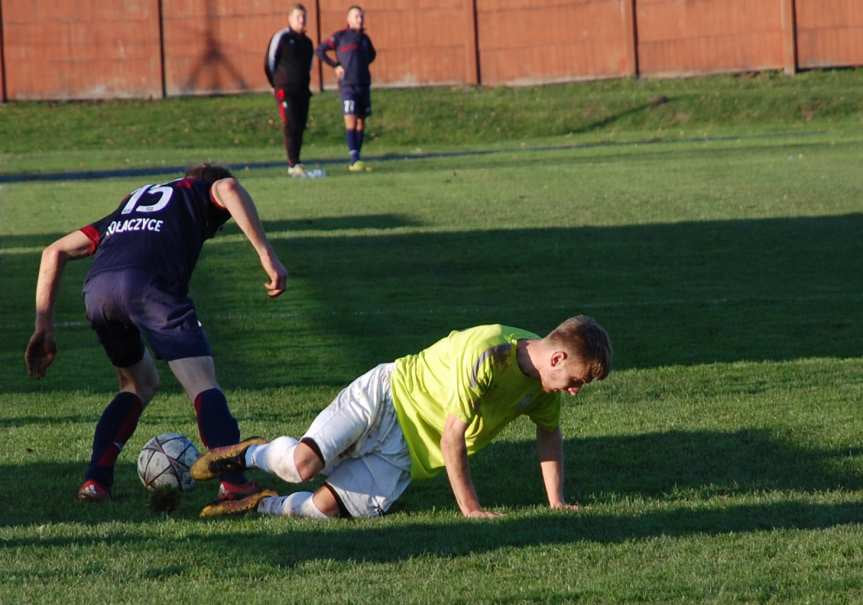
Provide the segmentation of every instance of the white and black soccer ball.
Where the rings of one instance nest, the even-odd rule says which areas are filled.
[[[192,489],[195,483],[189,473],[189,469],[199,456],[199,452],[191,441],[183,435],[175,433],[165,433],[152,438],[145,444],[138,457],[137,466],[138,476],[145,487],[151,491],[162,489],[178,489],[182,491],[188,491]]]

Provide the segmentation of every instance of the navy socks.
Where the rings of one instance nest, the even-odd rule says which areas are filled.
[[[216,387],[197,394],[194,403],[200,437],[205,446],[209,449],[234,444],[240,441],[240,433],[237,421],[231,414],[225,397],[222,391]],[[245,483],[246,479],[242,472],[231,472],[221,476],[222,480],[237,484]]]
[[[346,130],[346,142],[349,150],[351,163],[355,162],[359,160],[364,137],[364,130]]]
[[[97,425],[95,430],[90,464],[84,478],[95,480],[107,488],[113,484],[115,461],[126,442],[134,432],[143,409],[143,403],[135,394],[128,392],[119,392],[104,410]]]

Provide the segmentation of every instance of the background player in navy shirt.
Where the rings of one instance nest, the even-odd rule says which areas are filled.
[[[376,52],[370,39],[363,29],[364,21],[364,12],[360,6],[354,5],[349,8],[347,15],[348,27],[335,33],[319,45],[316,52],[320,60],[334,68],[339,82],[346,133],[346,140],[350,155],[349,171],[360,172],[368,169],[360,159],[367,116],[371,115],[371,105],[370,92],[371,78],[369,67],[376,57]],[[334,51],[336,58],[330,58],[327,51]]]
[[[153,358],[143,343],[142,335],[158,358],[164,359],[194,404],[201,439],[208,448],[235,443],[240,439],[239,427],[216,380],[214,363],[206,335],[197,319],[194,303],[188,296],[189,281],[202,246],[232,216],[255,250],[268,279],[264,287],[271,298],[283,294],[288,273],[266,238],[251,196],[225,168],[203,164],[190,169],[184,177],[164,184],[142,186],[125,197],[115,211],[100,220],[58,239],[43,250],[37,283],[35,328],[24,355],[29,376],[42,378],[56,356],[53,317],[56,295],[66,261],[91,256],[95,258],[83,284],[86,314],[118,376],[119,391],[103,412],[95,431],[92,456],[77,498],[87,501],[100,501],[109,498],[117,456],[136,428],[140,415],[159,387],[159,378]],[[240,472],[222,474],[218,496],[221,500],[245,497],[259,489]]]
[[[305,177],[305,171],[300,161],[300,151],[308,117],[310,94],[309,88],[311,63],[314,55],[312,42],[305,33],[307,15],[305,7],[301,4],[294,4],[287,19],[290,26],[275,33],[269,43],[265,60],[265,72],[269,82],[273,89],[283,127],[284,142],[289,166],[289,174],[294,177]]]

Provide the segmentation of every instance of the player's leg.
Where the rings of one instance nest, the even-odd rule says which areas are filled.
[[[309,91],[305,91],[294,94],[289,97],[290,103],[288,114],[288,123],[289,149],[288,147],[289,164],[293,169],[290,176],[305,176],[305,171],[301,161],[301,150],[303,142],[304,131],[307,125],[310,95]]]
[[[332,404],[317,417],[304,438],[315,437],[315,444],[322,443],[321,462],[328,462],[324,474],[328,475],[326,483],[313,494],[309,492],[296,492],[284,497],[268,497],[254,504],[259,513],[316,518],[335,517],[368,517],[381,515],[397,500],[410,483],[410,455],[391,400],[390,383],[392,364],[382,364],[360,377],[343,390]],[[343,441],[338,438],[339,433],[347,433],[342,426],[363,425],[360,436],[347,436]],[[259,448],[246,457],[251,457],[266,450]],[[341,456],[346,451],[351,457]]]
[[[118,376],[119,390],[103,411],[94,432],[91,456],[83,484],[79,487],[78,498],[85,501],[100,501],[108,498],[113,484],[115,463],[124,445],[134,432],[144,407],[149,403],[159,386],[159,376],[152,358],[146,349],[136,326],[129,321],[124,309],[124,298],[130,281],[125,274],[104,274],[89,281],[85,289],[85,304],[87,316]]]
[[[320,518],[348,517],[353,518],[382,516],[401,495],[410,483],[409,456],[405,456],[394,465],[392,458],[375,453],[363,457],[347,459],[339,463],[322,486],[313,494],[309,492],[295,492],[284,497],[272,496],[261,499],[256,505],[257,512],[264,514],[299,517]]]
[[[289,174],[294,177],[300,177],[305,175],[300,159],[300,151],[302,143],[303,116],[304,106],[302,95],[290,94],[281,90],[283,99],[283,126],[285,145],[289,168]]]
[[[355,138],[357,149],[357,160],[360,161],[360,157],[364,140],[364,135],[366,128],[366,122],[369,115],[371,115],[371,110],[370,87],[364,87],[356,92],[355,96],[356,108],[355,106],[356,126],[355,128],[356,132]],[[364,169],[369,170],[368,166],[363,165]]]
[[[214,359],[210,355],[175,359],[168,362],[170,369],[182,386],[194,405],[200,438],[205,446],[209,449],[235,444],[240,441],[240,432],[238,423],[230,411],[226,397],[216,381]],[[244,495],[256,490],[256,486],[248,481],[241,470],[222,472],[219,497],[234,497],[238,495]]]
[[[353,381],[317,416],[300,441],[285,435],[263,445],[244,441],[236,445],[209,451],[199,458],[190,471],[195,480],[205,480],[211,478],[224,469],[236,469],[256,468],[278,476],[287,482],[298,483],[308,480],[320,472],[327,474],[329,468],[333,468],[346,453],[360,451],[368,440],[369,434],[377,425],[382,413],[383,405],[389,393],[389,376],[392,370],[392,364],[381,364]]]
[[[360,159],[360,154],[357,131],[357,106],[354,87],[348,86],[342,86],[340,89],[345,131],[345,137],[350,159],[349,168],[353,171],[359,170],[356,164]]]
[[[277,88],[274,91],[274,96],[279,116],[280,122],[282,126],[283,141],[289,168],[289,172],[296,162],[292,162],[292,144],[290,136],[289,121],[288,111],[290,106],[290,103],[285,90]]]
[[[157,357],[165,360],[194,405],[201,441],[209,448],[237,443],[240,439],[240,431],[237,421],[231,413],[225,396],[217,382],[215,368],[207,336],[198,319],[194,305],[189,298],[151,286],[130,305],[133,316]],[[234,497],[246,495],[259,489],[254,483],[248,482],[242,472],[227,472],[221,479],[219,497]]]

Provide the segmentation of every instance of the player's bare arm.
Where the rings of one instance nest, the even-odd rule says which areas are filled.
[[[93,251],[93,243],[82,231],[76,231],[57,240],[45,248],[42,253],[36,289],[34,332],[29,341],[25,353],[25,362],[29,377],[42,378],[56,356],[56,343],[54,337],[53,316],[58,288],[66,262],[91,255]]]
[[[464,421],[450,414],[446,419],[441,439],[441,447],[447,474],[453,493],[460,510],[465,517],[482,518],[500,516],[500,513],[483,510],[479,503],[475,488],[471,479],[465,440],[467,425]]]
[[[235,178],[227,178],[215,182],[212,187],[213,198],[227,210],[258,254],[261,265],[270,280],[265,285],[268,296],[275,298],[284,293],[287,276],[287,271],[273,248],[267,239],[255,206],[251,196]]]
[[[537,450],[542,478],[547,495],[549,506],[555,509],[563,509],[578,510],[578,504],[566,504],[564,497],[564,468],[563,459],[562,436],[560,429],[547,430],[537,426]]]

